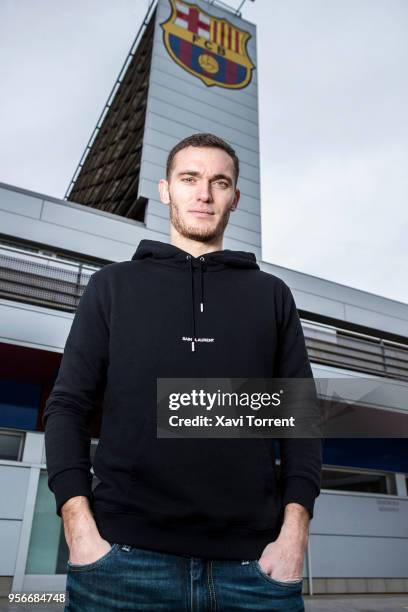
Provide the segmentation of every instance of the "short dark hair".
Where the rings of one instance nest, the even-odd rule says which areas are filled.
[[[226,141],[215,135],[210,133],[196,133],[189,136],[177,143],[171,150],[167,157],[166,170],[166,177],[168,181],[172,170],[174,156],[181,150],[190,146],[195,147],[213,147],[223,149],[232,159],[234,164],[235,180],[235,185],[237,184],[239,173],[239,160],[234,150]]]

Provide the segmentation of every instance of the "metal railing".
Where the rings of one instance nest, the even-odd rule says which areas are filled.
[[[68,311],[75,311],[78,305],[81,296],[92,274],[100,268],[90,266],[81,262],[71,262],[55,257],[32,253],[12,247],[0,246],[0,298],[10,299]]]
[[[368,374],[401,380],[408,380],[408,345],[390,341],[382,338],[342,329],[338,327],[326,326],[302,320],[303,328],[309,357],[312,362],[363,372]]]

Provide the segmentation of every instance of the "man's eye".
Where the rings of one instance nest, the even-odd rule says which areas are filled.
[[[222,187],[222,188],[226,188],[228,187],[228,183],[224,181],[216,181],[216,184]]]
[[[182,181],[187,182],[192,182],[194,181],[194,177],[190,177],[192,176],[188,177],[184,177],[183,176]]]

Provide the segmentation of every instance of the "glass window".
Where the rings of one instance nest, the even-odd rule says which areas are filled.
[[[327,489],[385,494],[392,493],[387,475],[379,473],[360,472],[337,470],[324,468],[322,471],[322,488]]]
[[[0,431],[0,459],[6,460],[19,461],[21,460],[22,451],[24,434],[16,432],[10,432]]]
[[[26,574],[66,574],[67,569],[66,566],[69,555],[68,545],[66,544],[62,520],[56,513],[55,497],[48,487],[48,473],[45,471],[41,471],[39,480],[29,547],[26,569]]]

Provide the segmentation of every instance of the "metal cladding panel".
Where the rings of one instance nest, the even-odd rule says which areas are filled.
[[[408,573],[408,499],[399,497],[340,492],[335,493],[324,490],[316,501],[314,517],[310,528],[313,577],[318,578],[377,578],[387,578],[406,577]]]
[[[191,134],[199,131],[204,132],[212,132],[228,141],[236,150],[239,157],[239,147],[246,148],[254,152],[258,152],[258,140],[257,136],[247,134],[238,128],[224,122],[214,113],[207,115],[197,112],[197,107],[192,104],[182,108],[176,105],[172,105],[150,97],[148,111],[157,117],[153,119],[152,128],[159,124],[158,118],[163,118],[168,122],[184,125],[190,128],[188,133]],[[232,118],[230,118],[230,123],[232,122]]]
[[[292,290],[298,309],[362,326],[399,335],[406,338],[408,327],[408,305],[403,303],[325,279],[265,262],[261,262],[261,269],[282,278]]]
[[[170,105],[175,107],[179,110],[191,112],[211,119],[216,124],[228,124],[232,116],[228,109],[224,109],[218,106],[197,100],[192,96],[163,87],[162,84],[152,83],[150,87],[150,99],[159,102],[163,102],[166,107]],[[257,122],[249,121],[246,112],[244,116],[234,115],[234,120],[239,122],[239,132],[245,137],[252,138],[254,131],[254,124],[256,130]],[[156,108],[160,109],[160,105],[156,105]],[[254,139],[255,147],[256,149],[256,139]]]
[[[0,497],[0,520],[20,520],[23,518],[26,495],[29,477],[29,469],[7,465],[0,465],[0,483],[1,491],[8,493]]]
[[[312,554],[312,569],[314,578],[406,578],[408,571],[408,539],[400,538],[345,536],[334,535],[330,536],[320,535],[314,535],[310,538]]]
[[[158,149],[165,149],[167,153],[180,139],[180,128],[183,132],[183,137],[187,136],[192,133],[191,128],[184,123],[169,122],[157,115],[153,116],[154,121],[149,122],[150,127],[144,130],[143,145],[148,144]],[[241,165],[250,166],[252,172],[254,168],[258,171],[258,176],[257,180],[259,181],[259,175],[258,152],[254,152],[247,148],[241,147],[239,156]],[[236,145],[230,141],[230,144]]]
[[[253,107],[252,98],[245,102],[245,104],[232,100],[228,92],[226,96],[213,89],[207,92],[208,104],[208,109],[214,108],[233,114],[240,118],[254,123],[258,123],[258,109]],[[155,71],[150,84],[152,93],[157,84],[162,91],[164,90],[169,93],[174,92],[179,93],[180,87],[185,86],[185,81],[191,77],[175,77],[168,74],[160,69]],[[188,83],[189,93],[187,99],[194,99],[194,94],[201,94],[201,83]]]
[[[391,538],[406,538],[408,544],[408,498],[396,498],[392,496],[378,496],[374,494],[337,492],[333,493],[325,491],[319,497],[316,504],[313,522],[311,526],[311,533],[322,535],[365,536]]]
[[[9,190],[0,188],[0,212],[15,214],[17,209],[20,216],[23,223],[24,219],[29,223],[31,219],[35,219],[40,216],[43,203],[42,200],[17,191]]]
[[[242,248],[248,251],[248,242],[260,246],[261,234],[258,111],[258,100],[256,70],[256,29],[254,25],[221,8],[202,0],[187,3],[183,0],[159,0],[157,7],[144,136],[138,195],[148,198],[153,203],[147,207],[146,224],[149,229],[157,229],[157,223],[163,229],[162,220],[157,220],[157,207],[152,200],[157,200],[157,187],[152,187],[165,173],[165,164],[168,152],[179,141],[195,132],[211,132],[223,138],[235,149],[242,165],[238,187],[242,192],[240,204],[244,213],[240,219],[231,217],[231,230],[227,230],[225,235],[242,242]]]
[[[15,572],[18,548],[20,538],[22,522],[21,520],[16,520],[14,516],[11,520],[4,520],[0,519],[0,540],[1,544],[0,549],[0,577],[13,576]]]

